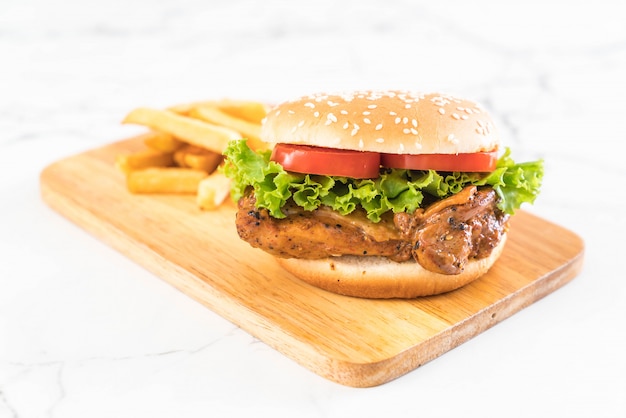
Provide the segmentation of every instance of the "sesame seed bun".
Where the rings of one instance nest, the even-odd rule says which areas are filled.
[[[497,151],[500,146],[500,139],[489,114],[475,102],[440,93],[423,94],[400,91],[378,91],[368,90],[339,94],[315,94],[282,103],[270,110],[263,122],[260,139],[271,144],[279,143],[394,154],[456,154]],[[396,262],[384,257],[372,256],[338,256],[320,259],[277,258],[278,264],[296,277],[314,286],[343,295],[367,298],[413,298],[444,293],[460,288],[484,275],[501,255],[506,239],[506,231],[503,231],[499,242],[486,257],[468,260],[460,274],[443,274],[428,270],[415,261]]]
[[[488,257],[469,261],[461,274],[447,275],[426,270],[414,261],[398,263],[383,257],[340,256],[316,260],[312,259],[280,258],[276,259],[280,266],[301,280],[321,289],[348,296],[379,299],[388,298],[412,298],[439,294],[458,289],[476,280],[486,274],[500,256],[505,246],[506,233]]]
[[[453,154],[495,151],[499,148],[500,141],[491,118],[485,110],[474,102],[439,93],[422,94],[397,91],[371,91],[367,90],[341,94],[317,94],[282,103],[270,110],[264,121],[260,137],[264,142],[308,145],[353,150],[400,154]]]

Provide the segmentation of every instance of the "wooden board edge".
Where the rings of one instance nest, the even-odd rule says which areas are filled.
[[[477,313],[462,323],[457,323],[435,336],[429,340],[391,358],[374,363],[360,364],[339,362],[330,367],[324,377],[335,382],[346,386],[362,388],[378,386],[399,378],[411,372],[475,337],[567,284],[579,274],[583,266],[584,253],[582,249],[571,261],[505,298]]]
[[[271,324],[263,323],[264,319],[244,306],[240,306],[248,320],[244,322],[233,320],[240,317],[232,312],[233,305],[229,305],[230,310],[224,308],[226,296],[213,291],[207,283],[201,282],[210,297],[201,300],[186,293],[163,273],[175,269],[176,273],[192,280],[201,281],[139,242],[133,242],[136,251],[141,252],[141,256],[123,251],[125,255],[193,299],[202,304],[299,364],[321,376],[336,383],[351,387],[369,387],[381,385],[409,373],[488,329],[564,285],[574,278],[582,267],[584,250],[563,266],[472,316],[461,324],[457,323],[429,340],[392,357],[373,363],[355,363],[339,359],[334,359],[305,345],[295,337],[272,328]],[[111,223],[99,230],[92,226],[98,222],[90,222],[89,217],[96,217],[86,208],[73,206],[71,198],[55,190],[49,183],[47,178],[56,162],[42,170],[40,177],[40,188],[42,198],[47,205],[60,214],[116,250],[128,249],[128,245],[121,245],[133,241]],[[471,332],[465,332],[467,321],[474,322]],[[147,265],[146,258],[154,261],[154,265]],[[308,355],[302,356],[303,350]],[[512,299],[517,303],[511,304]]]
[[[330,380],[339,372],[335,367],[348,366],[343,360],[333,360],[323,353],[313,349],[290,334],[279,329],[255,312],[233,300],[229,300],[227,295],[217,292],[207,283],[163,257],[147,246],[133,240],[112,224],[106,224],[106,227],[96,228],[98,217],[87,208],[72,203],[72,199],[64,194],[57,192],[47,179],[54,169],[55,164],[51,164],[40,173],[40,195],[45,204],[57,213],[103,243],[119,252],[196,302],[201,304],[246,332],[310,371]],[[189,294],[181,284],[192,282],[203,289],[202,298]],[[180,279],[175,281],[173,274]]]

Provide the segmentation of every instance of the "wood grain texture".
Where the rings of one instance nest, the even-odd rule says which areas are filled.
[[[279,268],[272,257],[240,240],[234,226],[234,204],[227,204],[216,211],[201,212],[192,196],[172,195],[132,195],[126,189],[123,176],[113,165],[117,154],[142,148],[142,137],[137,137],[115,143],[58,161],[43,170],[40,180],[42,197],[48,205],[84,229],[142,265],[178,289],[315,373],[343,385],[361,387],[380,385],[413,370],[473,337],[557,289],[575,277],[583,265],[583,241],[571,231],[521,210],[513,217],[509,239],[503,255],[487,275],[461,289],[447,294],[410,300],[367,300],[336,295],[307,285]]]

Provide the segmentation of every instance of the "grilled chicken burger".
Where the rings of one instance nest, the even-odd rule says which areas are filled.
[[[315,94],[280,104],[269,111],[262,128],[262,137],[272,151],[255,152],[248,147],[245,140],[231,142],[226,152],[225,174],[233,179],[232,197],[238,202],[236,225],[239,236],[251,245],[274,255],[282,267],[310,284],[339,294],[370,298],[408,298],[438,294],[459,288],[485,274],[501,254],[506,240],[509,217],[525,202],[532,203],[539,191],[544,168],[541,161],[515,164],[501,144],[492,120],[487,112],[474,102],[444,94],[424,94],[396,91],[359,91],[343,94]]]

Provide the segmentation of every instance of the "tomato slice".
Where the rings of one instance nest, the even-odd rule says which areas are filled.
[[[303,145],[287,144],[276,144],[271,155],[271,160],[281,164],[285,170],[299,173],[360,178],[375,178],[379,176],[380,162],[380,154],[375,152],[365,152]]]
[[[495,170],[498,158],[498,151],[490,152],[465,153],[455,154],[422,154],[418,155],[398,154],[381,154],[381,165],[388,168],[397,168],[419,170],[426,170],[430,169],[440,171],[477,172],[490,172]]]

